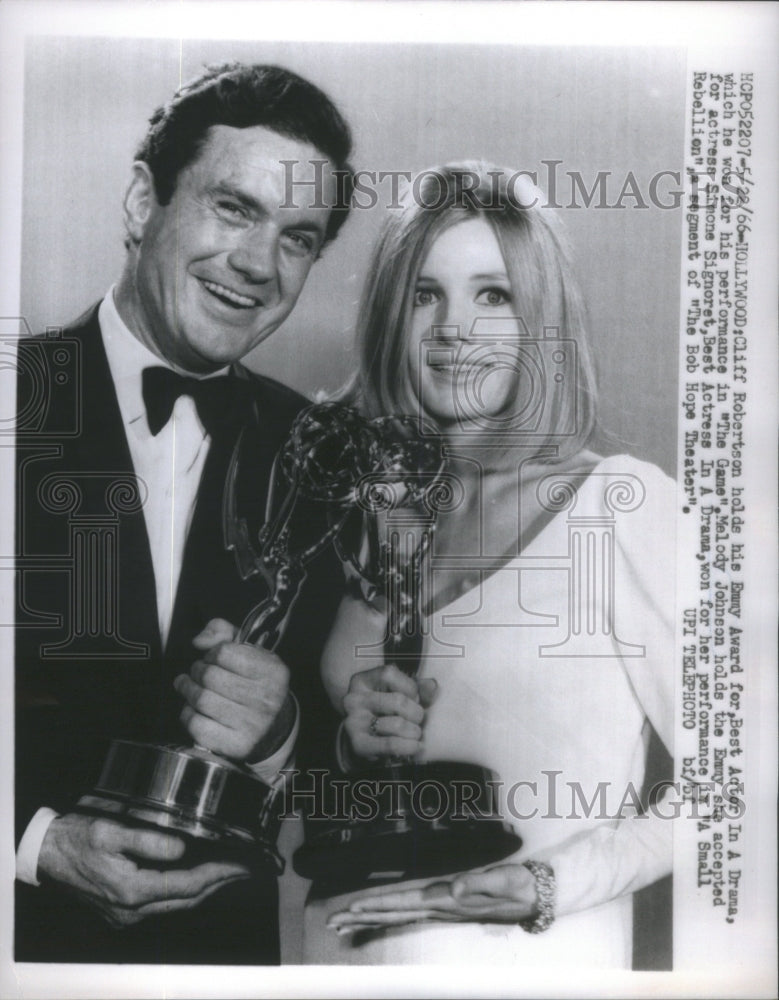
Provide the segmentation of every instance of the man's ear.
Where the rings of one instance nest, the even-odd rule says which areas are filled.
[[[147,163],[143,161],[135,161],[132,167],[132,176],[123,201],[125,227],[129,240],[136,245],[140,243],[147,223],[154,209],[158,204],[155,191],[153,176]]]

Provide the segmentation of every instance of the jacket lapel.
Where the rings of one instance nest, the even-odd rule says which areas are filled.
[[[82,433],[75,440],[72,453],[73,466],[84,475],[86,508],[92,516],[103,517],[117,525],[117,550],[113,561],[117,576],[116,624],[120,636],[129,642],[147,644],[151,658],[159,658],[161,651],[153,567],[140,494],[142,487],[137,481],[95,310],[75,333],[82,345]],[[109,483],[115,488],[109,493]]]

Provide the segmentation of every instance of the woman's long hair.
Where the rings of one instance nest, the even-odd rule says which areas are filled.
[[[535,396],[542,401],[527,429],[527,439],[552,462],[580,451],[594,427],[596,394],[594,369],[585,328],[585,310],[560,223],[552,210],[538,206],[541,196],[525,175],[481,162],[466,161],[424,171],[404,195],[400,210],[391,211],[375,247],[362,298],[357,328],[360,369],[355,386],[360,405],[368,416],[419,412],[421,404],[409,370],[411,311],[420,268],[437,237],[451,227],[471,218],[483,218],[494,231],[504,258],[520,332],[520,353],[534,362],[527,368],[540,373],[544,383]]]

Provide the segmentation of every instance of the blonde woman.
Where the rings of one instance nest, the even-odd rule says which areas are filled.
[[[647,743],[652,729],[671,747],[673,620],[668,608],[674,551],[668,528],[674,485],[656,468],[625,455],[603,458],[587,449],[595,418],[595,391],[582,302],[558,220],[522,174],[481,163],[461,163],[427,171],[409,191],[403,210],[390,214],[375,250],[360,313],[358,399],[366,415],[417,413],[436,422],[444,437],[450,472],[456,479],[459,501],[439,518],[423,602],[428,626],[419,674],[411,679],[395,665],[354,655],[356,647],[382,642],[387,616],[353,590],[343,600],[323,659],[323,677],[334,704],[344,715],[347,757],[357,765],[394,755],[478,763],[498,773],[501,813],[524,841],[519,852],[487,870],[477,867],[449,877],[378,888],[309,904],[305,919],[308,962],[404,963],[437,962],[548,964],[631,967],[631,894],[671,871],[671,810],[667,798],[640,814]]]

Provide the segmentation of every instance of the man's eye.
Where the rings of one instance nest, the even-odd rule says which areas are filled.
[[[477,297],[476,301],[480,304],[491,306],[499,306],[511,302],[511,295],[508,290],[497,287],[490,287],[482,290]]]
[[[247,213],[245,207],[239,203],[231,201],[223,200],[216,203],[217,207],[222,214],[228,217],[236,219],[241,219],[246,218]]]
[[[434,304],[437,300],[437,294],[431,289],[426,289],[422,288],[415,291],[413,301],[413,305],[416,307],[422,307]]]

